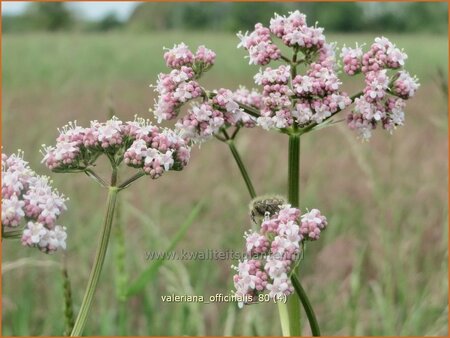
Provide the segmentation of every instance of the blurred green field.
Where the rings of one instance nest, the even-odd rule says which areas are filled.
[[[388,35],[409,54],[407,69],[419,75],[422,85],[417,95],[407,106],[406,126],[398,129],[392,137],[378,130],[369,144],[361,144],[343,124],[309,134],[302,138],[301,173],[301,204],[303,208],[318,206],[329,219],[329,228],[319,241],[309,245],[301,269],[301,279],[316,310],[324,335],[448,335],[448,267],[447,152],[447,101],[437,72],[447,73],[448,48],[446,36]],[[216,65],[201,82],[208,88],[250,86],[257,67],[247,65],[244,52],[236,49],[237,38],[229,34],[187,33],[169,32],[152,35],[109,34],[101,35],[74,35],[56,34],[6,35],[2,37],[2,151],[10,153],[23,148],[26,158],[39,173],[51,175],[58,189],[70,197],[69,209],[59,220],[69,231],[67,261],[76,311],[84,292],[103,215],[106,192],[84,175],[52,175],[40,162],[39,145],[53,143],[59,127],[74,119],[85,125],[92,119],[104,120],[112,107],[121,119],[130,119],[135,114],[149,116],[148,109],[153,103],[154,95],[149,85],[155,82],[158,73],[165,70],[161,48],[182,41],[192,46],[204,44],[218,53]],[[202,211],[177,246],[178,250],[242,250],[242,234],[251,226],[247,214],[248,194],[227,146],[213,140],[194,151],[190,165],[182,172],[170,173],[155,181],[144,179],[120,195],[121,225],[125,228],[126,272],[132,281],[151,263],[145,260],[146,250],[164,250],[193,207],[200,201],[206,201]],[[235,304],[162,303],[161,296],[174,293],[210,296],[231,291],[232,261],[188,261],[166,262],[146,289],[123,304],[116,299],[118,236],[114,235],[86,331],[86,335],[275,335],[280,333],[276,306],[269,304],[249,306],[239,311]],[[62,254],[47,256],[13,241],[3,241],[3,335],[61,335],[64,329],[62,280],[59,266]],[[254,129],[239,133],[238,146],[251,173],[257,192],[285,194],[287,174],[287,140],[285,136]],[[329,35],[327,40],[350,44],[355,41],[370,43],[376,35]],[[351,94],[361,87],[362,80],[345,78],[344,88]],[[310,332],[305,320],[304,335]]]

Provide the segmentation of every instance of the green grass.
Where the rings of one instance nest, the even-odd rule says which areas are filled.
[[[407,108],[407,123],[391,137],[378,130],[370,144],[360,144],[344,125],[325,129],[306,135],[301,144],[301,204],[303,208],[319,207],[329,218],[329,228],[318,242],[308,245],[305,261],[301,268],[301,279],[315,309],[324,335],[447,335],[447,149],[447,103],[435,78],[438,67],[447,72],[447,38],[439,36],[387,35],[409,54],[407,69],[421,77],[422,87]],[[235,88],[240,82],[251,86],[256,67],[248,67],[243,51],[236,49],[237,40],[233,35],[200,33],[188,34],[171,32],[151,35],[110,34],[106,35],[5,35],[2,40],[3,65],[2,144],[8,153],[20,148],[36,170],[51,176],[59,190],[70,197],[69,210],[59,219],[69,230],[67,258],[76,312],[81,302],[102,220],[106,192],[83,175],[60,175],[49,173],[40,163],[37,145],[54,143],[58,127],[75,118],[84,124],[93,119],[105,119],[111,106],[123,120],[137,114],[146,116],[155,96],[148,85],[155,82],[158,72],[165,71],[161,48],[183,40],[190,45],[204,44],[217,51],[217,64],[205,77],[203,83],[213,89],[221,86]],[[207,202],[177,244],[177,250],[242,250],[243,232],[251,226],[247,213],[248,193],[227,147],[214,140],[193,151],[191,164],[183,171],[170,173],[155,181],[144,179],[120,195],[125,244],[125,271],[129,281],[133,281],[153,263],[145,260],[145,251],[166,249],[200,200]],[[115,297],[123,277],[117,265],[122,249],[117,236],[113,236],[86,333],[92,335],[112,335],[124,333],[131,335],[221,335],[225,333],[239,335],[275,335],[280,333],[276,306],[269,304],[250,306],[240,310],[228,303],[200,304],[162,303],[161,296],[173,293],[210,296],[231,291],[231,261],[171,261],[161,266],[144,289],[123,304]],[[20,247],[19,241],[3,241],[3,248],[3,287],[3,335],[61,335],[64,329],[62,275],[55,265],[39,266],[48,261],[61,262],[61,254],[47,256],[35,250]],[[244,131],[238,137],[237,146],[247,164],[258,193],[286,193],[287,165],[287,140],[285,136],[254,129]],[[354,41],[370,43],[374,35],[328,36],[342,44]],[[350,94],[356,90],[356,80],[345,85]],[[19,264],[24,257],[30,262],[25,265]],[[105,166],[100,166],[100,172],[106,175]],[[121,309],[126,308],[125,323]],[[310,333],[305,323],[304,334]]]
[[[59,89],[74,86],[80,82],[88,86],[107,86],[116,80],[131,81],[154,82],[155,73],[165,70],[162,54],[162,46],[171,47],[175,43],[183,41],[191,46],[204,44],[217,52],[217,63],[221,65],[214,70],[214,84],[222,85],[224,79],[232,85],[237,84],[231,79],[244,77],[250,79],[258,67],[254,66],[250,67],[243,61],[244,51],[235,49],[239,39],[231,34],[218,33],[212,34],[202,33],[184,34],[176,32],[134,35],[125,34],[87,35],[74,35],[57,34],[52,36],[44,35],[7,35],[3,37],[3,83],[8,88],[21,88],[25,85],[30,87],[43,85]],[[389,34],[388,37],[411,55],[409,70],[423,79],[429,78],[435,68],[441,67],[446,73],[448,48],[445,36],[424,36]],[[354,45],[355,41],[369,45],[377,35],[373,34],[355,35],[332,35],[328,36],[329,41],[336,41],[341,48],[343,44]]]

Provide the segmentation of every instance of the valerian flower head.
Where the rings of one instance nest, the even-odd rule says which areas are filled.
[[[403,71],[398,72],[393,84],[393,90],[396,95],[404,99],[408,99],[414,96],[415,93],[418,89],[420,85],[416,76],[411,76],[408,72],[403,70]]]
[[[238,102],[255,105],[260,103],[260,97],[258,93],[254,91],[250,93],[241,88],[239,92],[235,93],[228,89],[222,88],[212,92],[212,98],[205,100],[201,103],[192,103],[188,110],[187,114],[178,121],[175,126],[180,133],[186,140],[196,143],[204,141],[210,138],[219,132],[224,127],[236,126],[253,127],[255,124],[255,119],[243,111]]]
[[[290,66],[280,66],[274,69],[269,67],[255,75],[255,83],[263,86],[261,116],[257,120],[258,125],[266,129],[277,129],[290,127],[295,122],[302,126],[305,126],[311,123],[320,123],[338,111],[344,109],[352,103],[347,94],[339,91],[341,83],[336,74],[334,68],[327,59],[326,64],[316,63],[312,63],[306,74],[307,75],[296,75],[292,80]]]
[[[412,76],[405,70],[396,71],[404,66],[408,56],[385,37],[377,37],[367,53],[363,53],[362,48],[351,49],[344,46],[341,54],[343,58],[344,70],[348,75],[354,75],[360,72],[364,74],[366,84],[361,97],[356,99],[354,109],[347,117],[348,126],[352,129],[357,131],[360,138],[367,141],[372,135],[372,131],[379,124],[386,130],[392,133],[397,126],[403,125],[405,100],[412,98],[420,85],[417,78]]]
[[[262,65],[267,65],[270,61],[279,59],[281,55],[281,51],[273,42],[270,36],[270,30],[259,23],[255,25],[255,30],[249,34],[247,31],[244,35],[240,31],[237,35],[241,42],[238,44],[238,48],[242,47],[249,52],[249,64]]]
[[[183,43],[177,44],[172,49],[164,48],[168,51],[164,53],[164,58],[167,66],[175,69],[180,68],[183,66],[192,66],[194,59],[194,55],[189,49],[187,45]]]
[[[284,44],[290,47],[297,47],[301,50],[313,49],[318,50],[325,44],[325,38],[323,34],[323,28],[315,26],[308,26],[306,22],[306,16],[298,11],[290,12],[288,16],[281,16],[275,13],[275,17],[270,20],[270,29],[273,34],[282,40]]]
[[[254,90],[250,92],[244,88],[240,88],[235,92],[224,88],[214,91],[208,92],[201,87],[197,80],[214,65],[216,54],[204,46],[199,46],[195,54],[190,51],[187,45],[182,43],[167,51],[164,55],[167,66],[174,69],[169,73],[163,73],[159,74],[157,83],[154,87],[158,95],[152,110],[158,122],[177,118],[183,106],[189,104],[187,114],[179,119],[175,125],[178,133],[184,137],[188,143],[196,143],[209,139],[219,132],[224,127],[235,126],[253,127],[257,120],[240,109],[239,102],[254,107],[260,105],[261,95]],[[138,161],[137,157],[134,161]]]
[[[346,47],[345,44],[342,50],[341,55],[343,62],[343,68],[345,72],[349,75],[354,75],[361,71],[363,50],[362,49],[363,46],[358,46],[357,43],[355,48]]]
[[[214,65],[216,56],[215,52],[209,49],[202,45],[200,46],[199,46],[196,52],[194,59],[194,68],[197,74],[198,73],[202,73],[208,70]]]
[[[174,69],[169,73],[163,73],[159,74],[157,83],[154,87],[158,95],[154,105],[153,112],[158,121],[174,119],[177,116],[182,105],[202,95],[203,91],[196,79],[200,78],[204,72],[208,71],[214,64],[216,55],[213,51],[203,46],[199,46],[195,54],[192,52],[186,44],[181,43],[166,51],[164,57],[167,66]]]
[[[151,124],[148,120],[137,118],[133,121],[123,122],[114,116],[113,118],[103,123],[92,121],[90,127],[86,128],[78,127],[74,121],[61,129],[55,146],[44,147],[44,155],[43,162],[51,169],[59,172],[82,171],[92,166],[100,155],[104,154],[117,164],[123,162],[131,167],[142,169],[144,173],[153,178],[158,178],[165,172],[171,170],[180,170],[186,166],[189,160],[190,149],[182,137],[172,130],[160,128]]]
[[[281,59],[289,64],[276,67],[269,67],[261,70],[255,77],[255,84],[262,86],[262,94],[257,123],[261,128],[284,130],[294,125],[309,129],[321,124],[353,103],[352,99],[340,89],[342,82],[338,76],[339,65],[336,59],[335,43],[327,43],[323,30],[317,23],[313,26],[308,26],[305,15],[295,10],[286,16],[275,14],[268,29],[261,23],[256,24],[253,32],[238,35],[241,41],[238,47],[244,47],[249,53],[250,63],[264,66],[273,61]],[[412,97],[419,87],[417,78],[400,69],[405,65],[408,56],[385,37],[377,37],[367,53],[363,51],[364,44],[353,48],[344,46],[341,53],[344,72],[349,75],[364,74],[365,82],[362,98],[367,104],[355,101],[355,109],[348,115],[347,120],[351,129],[356,129],[362,139],[368,139],[379,120],[385,130],[392,132],[395,127],[403,123],[404,113],[399,110],[404,104],[396,99],[396,104],[387,101],[392,96],[406,100]],[[283,44],[293,49],[294,56],[291,60],[281,54],[271,52],[279,50],[273,38],[279,38]],[[297,74],[297,67],[300,63],[306,67],[306,73]],[[359,112],[363,106],[370,113],[361,115]],[[395,107],[394,111],[386,110],[391,106]],[[393,70],[398,70],[397,74],[389,74]]]
[[[266,196],[263,198],[255,199],[251,206],[252,219],[258,222],[259,229],[246,232],[244,236],[245,240],[245,250],[248,258],[239,262],[238,266],[231,266],[237,272],[233,278],[236,296],[243,299],[242,303],[248,304],[257,301],[259,293],[267,293],[271,299],[277,299],[291,294],[294,290],[290,280],[290,275],[299,258],[302,248],[302,241],[319,239],[321,232],[327,227],[327,220],[316,208],[302,215],[300,210],[284,203],[284,199],[277,196],[271,198]],[[256,218],[252,215],[260,215],[264,213],[264,218]]]
[[[311,124],[319,124],[335,113],[346,108],[352,102],[346,93],[340,91],[341,82],[338,77],[335,51],[335,44],[327,43],[321,27],[307,25],[306,16],[298,11],[290,12],[288,16],[276,15],[271,19],[269,32],[281,39],[284,44],[294,49],[296,55],[301,52],[305,58],[297,61],[292,61],[290,65],[282,65],[276,68],[268,67],[254,76],[255,83],[263,87],[261,105],[259,106],[261,116],[257,118],[257,124],[265,129],[287,129],[295,123],[303,127]],[[254,60],[250,49],[260,41],[270,41],[273,44],[268,31],[261,23],[255,26],[255,31],[244,36],[238,35],[241,39],[240,45],[249,50],[250,60]],[[307,67],[306,75],[295,74],[293,67],[296,67],[292,62],[304,63]],[[252,62],[256,64],[265,65],[272,60],[269,56],[264,63]]]
[[[239,88],[233,93],[233,97],[236,102],[240,103],[260,109],[262,105],[262,95],[255,89],[250,90],[243,86],[239,86]]]
[[[201,45],[194,54],[184,43],[176,45],[164,54],[167,66],[173,69],[170,73],[159,75],[155,90],[159,93],[152,112],[159,121],[173,119],[178,117],[183,106],[189,104],[186,115],[177,120],[176,127],[180,133],[190,144],[204,141],[214,136],[222,140],[229,138],[226,128],[236,127],[231,137],[242,127],[252,127],[256,125],[268,130],[273,129],[289,133],[292,128],[299,128],[301,134],[331,122],[331,117],[355,103],[354,108],[347,116],[348,127],[357,131],[360,138],[368,140],[376,126],[381,124],[382,128],[391,132],[404,122],[404,100],[411,98],[419,87],[418,80],[402,69],[408,56],[385,37],[377,37],[366,53],[363,49],[364,45],[349,47],[343,46],[341,54],[343,71],[350,76],[363,73],[365,85],[361,92],[351,97],[341,89],[340,66],[336,57],[336,43],[327,42],[322,28],[316,22],[313,27],[307,24],[306,16],[297,10],[285,16],[275,14],[268,28],[257,22],[253,31],[236,34],[240,40],[239,46],[247,51],[250,64],[265,66],[274,61],[283,61],[286,65],[262,68],[254,77],[255,84],[261,87],[259,91],[240,88],[234,92],[224,88],[214,91],[207,91],[199,84],[199,79],[215,62],[215,53]],[[68,162],[72,161],[73,144],[65,144],[60,153],[66,152],[61,160]],[[276,39],[293,50],[292,59],[284,56],[276,44]],[[305,72],[297,75],[300,64]]]
[[[51,185],[52,183],[48,177],[38,175],[29,167],[28,162],[23,160],[23,153],[19,151],[18,154],[7,155],[2,152],[2,229],[7,233],[8,229],[19,228],[23,229],[22,240],[23,245],[37,248],[44,252],[52,252],[57,250],[66,248],[66,227],[56,224],[58,218],[66,208],[65,202],[68,200],[55,189]]]

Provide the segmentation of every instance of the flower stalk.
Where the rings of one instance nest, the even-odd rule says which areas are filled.
[[[297,275],[298,271],[298,267],[294,269],[291,276],[291,280],[299,298],[291,297],[288,301],[287,306],[279,302],[278,306],[279,313],[283,336],[301,336],[300,307],[300,300],[305,310],[314,336],[320,336],[320,329],[312,307],[307,296],[298,279]],[[298,208],[299,204],[300,154],[300,133],[295,131],[289,134],[288,186],[288,198],[291,205]],[[225,140],[229,145],[233,155],[239,167],[252,199],[256,196],[250,179],[246,169],[234,144],[233,139]]]
[[[288,200],[290,204],[294,207],[299,208],[299,185],[300,163],[300,136],[294,133],[294,134],[289,135],[289,142],[288,175]]]
[[[108,189],[107,209],[101,234],[93,266],[90,275],[84,297],[83,298],[82,304],[70,336],[80,336],[84,329],[91,307],[104,262],[106,254],[112,227],[115,207],[116,207],[117,197],[119,190],[115,185],[117,178],[116,170],[113,170],[112,180],[111,185]]]
[[[19,239],[21,238],[23,233],[23,229],[17,229],[6,231],[5,232],[2,226],[2,240],[3,238],[8,239]]]
[[[289,313],[287,304],[284,303],[280,301],[281,302],[277,302],[279,315],[282,332],[283,337],[287,337],[291,336],[290,329],[290,324]]]
[[[309,322],[311,330],[313,336],[316,337],[320,336],[320,330],[318,322],[313,309],[310,303],[305,291],[299,281],[297,275],[294,274],[290,277],[295,290],[300,300],[301,301]]]
[[[298,265],[294,270],[291,276],[291,280],[298,297],[289,297],[286,305],[278,301],[278,309],[283,336],[301,336],[301,311],[300,304],[302,304],[305,310],[311,329],[313,336],[320,336],[320,329],[314,312],[306,293],[301,285],[297,276],[298,270]],[[289,134],[289,148],[288,171],[288,198],[291,205],[298,208],[300,195],[299,185],[300,173],[300,134],[295,131]],[[229,138],[222,141],[227,143],[240,170],[242,176],[246,184],[248,191],[252,199],[256,197],[256,193],[245,165],[234,143],[234,138]]]
[[[292,207],[299,208],[299,184],[300,162],[300,136],[295,133],[289,134],[288,174],[288,200]],[[301,336],[301,311],[299,298],[295,297],[289,297],[287,303],[287,307],[289,319],[289,335],[296,336]],[[292,271],[291,278],[298,273],[298,266]]]
[[[240,155],[236,148],[235,144],[233,139],[229,139],[225,142],[227,143],[232,154],[237,164],[247,187],[249,193],[252,199],[256,197],[256,193],[248,173]]]
[[[44,146],[43,153],[44,157],[43,161],[48,168],[56,172],[65,173],[83,172],[97,183],[108,190],[107,205],[106,213],[98,244],[97,249],[80,310],[71,332],[71,336],[78,336],[83,333],[103,266],[112,229],[118,193],[143,176],[148,176],[155,180],[169,170],[181,171],[187,164],[190,156],[190,148],[183,138],[170,129],[162,128],[153,125],[147,120],[136,117],[134,121],[123,122],[114,116],[105,122],[91,121],[90,127],[86,128],[79,126],[74,122],[70,122],[61,129],[55,146]],[[96,161],[102,155],[107,156],[112,169],[109,185],[93,170]],[[119,182],[118,171],[122,162],[126,165],[138,170],[134,175],[121,183]],[[56,235],[63,237],[60,246],[65,248],[65,234],[56,225],[54,229],[59,231]]]
[[[291,275],[291,281],[297,294],[298,298],[292,297],[288,299],[288,304],[290,331],[291,335],[296,336],[301,336],[301,321],[300,302],[301,302],[306,313],[311,329],[313,336],[320,336],[320,330],[318,322],[313,309],[305,291],[301,285],[297,275],[299,266],[297,265]],[[299,206],[300,193],[299,189],[300,171],[300,135],[292,134],[289,137],[289,157],[288,180],[288,198],[291,205],[298,208]]]

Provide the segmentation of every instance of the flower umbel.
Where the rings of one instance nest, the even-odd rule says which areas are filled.
[[[252,51],[266,41],[274,45],[273,41],[270,37],[270,33],[281,39],[282,43],[294,49],[295,60],[289,61],[289,65],[282,65],[276,68],[267,67],[255,75],[255,84],[263,86],[262,98],[260,107],[260,116],[257,120],[257,124],[265,129],[284,129],[296,125],[303,127],[313,124],[321,123],[338,111],[346,108],[352,102],[347,94],[339,90],[341,83],[336,73],[337,65],[334,50],[334,44],[327,43],[322,28],[315,26],[308,26],[306,22],[306,16],[298,11],[290,13],[287,17],[276,14],[270,21],[270,30],[259,23],[255,27],[255,31],[247,35],[238,34],[242,46],[249,51],[251,63],[265,65],[274,60],[278,60],[280,56],[276,57],[266,55],[260,63]],[[307,66],[306,75],[296,75],[294,69],[300,62]],[[297,60],[297,53],[303,53],[303,58]]]
[[[249,53],[250,63],[264,66],[275,60],[285,61],[288,65],[282,65],[276,68],[270,67],[261,70],[255,77],[255,82],[263,87],[259,116],[256,123],[263,128],[285,130],[291,126],[309,129],[324,122],[354,102],[356,106],[347,118],[349,128],[357,131],[362,139],[367,140],[378,123],[385,129],[391,132],[404,122],[403,101],[412,97],[419,86],[417,78],[411,76],[403,69],[408,56],[385,37],[378,37],[365,54],[362,49],[364,45],[353,48],[344,46],[341,54],[344,72],[352,76],[360,73],[364,73],[366,85],[362,94],[351,99],[346,93],[340,90],[341,82],[338,76],[338,65],[334,50],[336,44],[327,42],[321,27],[307,25],[306,16],[297,10],[286,16],[275,15],[270,21],[270,29],[265,27],[260,23],[256,24],[253,32],[244,34],[237,33],[241,42],[237,47],[244,47]],[[279,38],[283,44],[293,49],[293,59],[283,56],[272,38]],[[296,67],[302,63],[306,67],[306,74],[297,75]]]
[[[360,98],[355,99],[355,105],[353,111],[347,115],[347,122],[350,129],[357,131],[361,139],[367,140],[372,136],[372,131],[380,123],[382,128],[392,133],[394,129],[404,124],[404,108],[406,104],[405,100],[412,98],[419,87],[417,76],[412,77],[407,71],[401,69],[405,64],[407,55],[394,44],[384,37],[378,37],[365,54],[358,45],[355,49],[344,47],[341,54],[343,58],[344,70],[350,76],[363,72],[366,85]]]
[[[321,231],[327,227],[327,220],[316,208],[302,215],[299,209],[293,208],[288,204],[279,204],[280,198],[276,197],[275,199],[264,199],[253,204],[258,209],[252,210],[252,215],[259,214],[264,208],[266,216],[259,223],[260,228],[256,231],[249,231],[245,233],[247,258],[239,262],[238,266],[232,266],[238,272],[233,276],[234,285],[236,289],[235,294],[238,299],[244,299],[244,303],[257,302],[258,294],[267,292],[270,298],[276,300],[281,297],[290,295],[294,290],[290,280],[290,274],[298,261],[302,248],[302,241],[319,239]]]
[[[169,73],[163,73],[159,74],[157,83],[154,87],[158,97],[152,110],[158,121],[174,119],[178,116],[182,107],[189,103],[187,114],[182,117],[176,122],[175,127],[186,141],[196,143],[209,139],[218,133],[222,128],[235,127],[254,127],[256,119],[247,114],[240,108],[239,103],[243,103],[255,107],[259,105],[261,100],[260,94],[255,91],[249,91],[241,86],[236,92],[223,88],[209,92],[202,88],[198,81],[215,63],[215,53],[204,46],[199,46],[195,54],[189,50],[187,45],[182,43],[169,50],[164,54],[167,66],[174,69]]]
[[[60,172],[84,171],[92,167],[99,156],[103,154],[109,158],[114,166],[118,166],[122,161],[129,166],[140,169],[152,178],[158,178],[165,172],[171,170],[181,170],[187,165],[190,155],[190,148],[180,136],[172,130],[160,128],[151,124],[148,120],[137,118],[133,121],[123,122],[114,116],[113,118],[103,123],[92,121],[90,127],[84,128],[76,126],[76,122],[69,124],[60,130],[56,145],[44,148],[44,156],[43,161],[50,169]]]
[[[21,227],[23,224],[22,244],[28,246],[37,248],[44,252],[48,253],[61,249],[66,249],[66,237],[67,239],[66,227],[56,224],[57,220],[60,215],[66,208],[65,202],[68,200],[55,189],[51,187],[52,182],[49,177],[37,175],[29,166],[28,162],[23,159],[23,153],[19,151],[17,154],[7,155],[2,152],[2,230],[7,234],[8,230]]]

